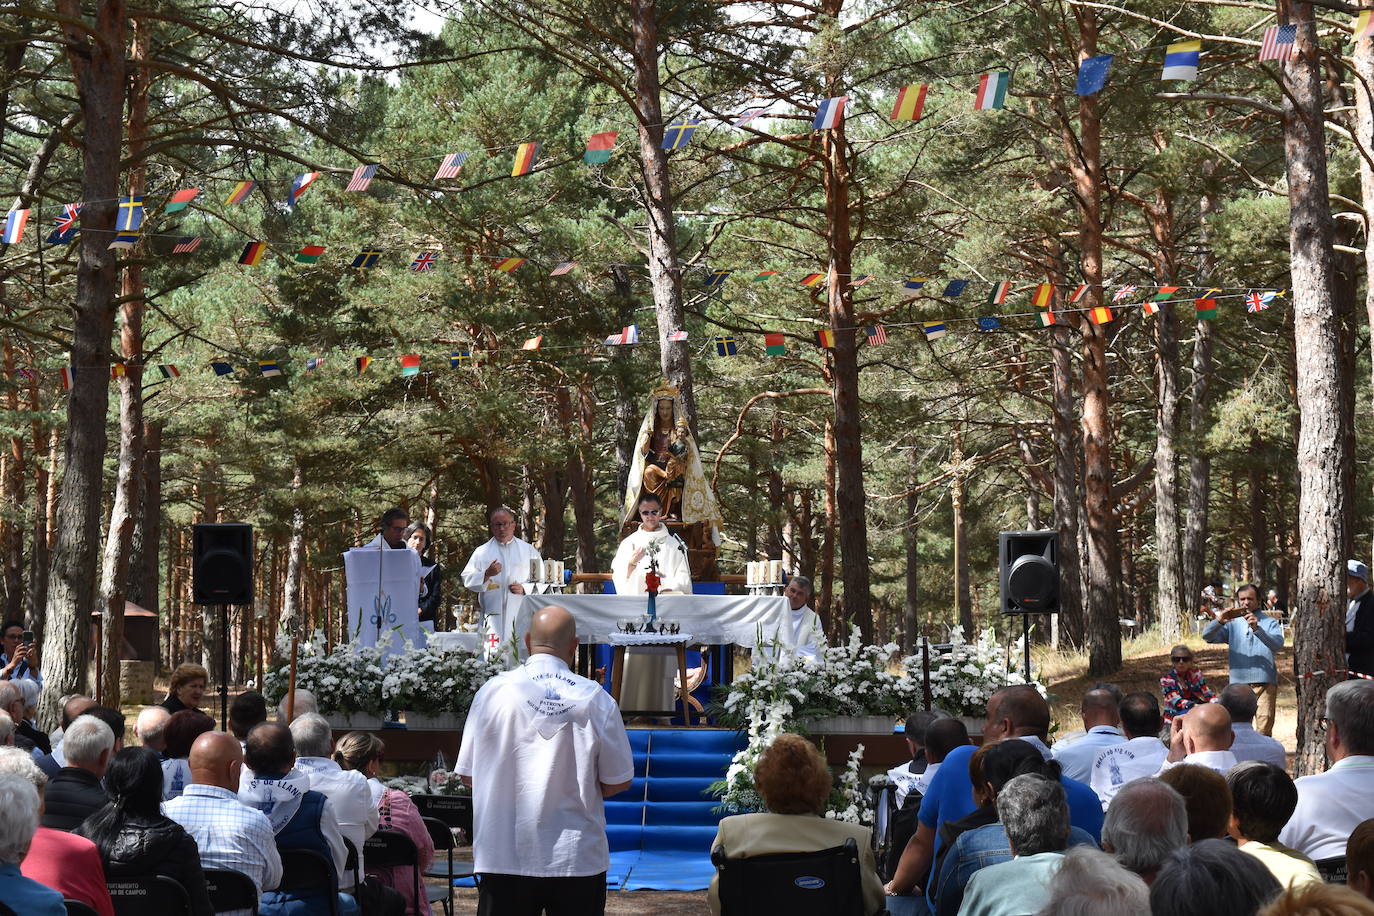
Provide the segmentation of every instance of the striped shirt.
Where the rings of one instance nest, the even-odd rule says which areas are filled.
[[[259,892],[276,888],[282,878],[282,866],[271,824],[264,814],[243,804],[234,792],[217,786],[192,784],[185,787],[182,795],[163,804],[164,814],[178,823],[193,837],[199,849],[202,867],[208,869],[228,869],[244,873],[252,879]],[[227,911],[219,916],[251,916],[248,910]]]

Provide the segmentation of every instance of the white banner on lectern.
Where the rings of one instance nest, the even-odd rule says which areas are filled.
[[[344,554],[346,581],[348,637],[365,646],[375,646],[383,634],[394,631],[388,654],[402,652],[405,639],[417,648],[426,644],[418,620],[418,604],[420,569],[420,558],[412,549],[376,548],[352,548]]]

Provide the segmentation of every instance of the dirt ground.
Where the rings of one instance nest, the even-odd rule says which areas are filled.
[[[1035,663],[1041,666],[1049,688],[1053,722],[1057,734],[1062,735],[1083,728],[1079,711],[1082,695],[1100,680],[1113,682],[1125,693],[1140,691],[1160,696],[1159,678],[1169,670],[1169,645],[1162,644],[1152,632],[1123,643],[1123,667],[1115,675],[1099,679],[1079,673],[1086,669],[1086,658],[1054,653],[1050,650],[1036,651]],[[1279,674],[1279,687],[1273,737],[1281,741],[1291,756],[1296,750],[1296,702],[1294,680],[1292,676],[1293,659],[1290,633],[1285,647],[1276,660]],[[1181,640],[1194,650],[1195,664],[1201,669],[1209,686],[1217,693],[1229,683],[1226,645],[1207,644],[1196,633]]]

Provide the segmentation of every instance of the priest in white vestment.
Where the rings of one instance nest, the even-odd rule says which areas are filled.
[[[640,526],[622,541],[612,562],[613,584],[618,595],[647,595],[645,576],[652,562],[656,563],[660,580],[659,593],[692,594],[692,586],[686,545],[661,522],[662,502],[656,494],[646,493],[639,500]],[[674,698],[673,678],[676,671],[676,652],[673,647],[651,647],[627,648],[620,707],[629,710],[665,710],[673,708]]]
[[[789,617],[790,627],[785,631],[780,627],[776,632],[763,634],[764,642],[759,645],[760,656],[767,661],[776,661],[785,657],[792,656],[808,661],[817,661],[820,657],[820,652],[826,645],[824,627],[820,617],[809,605],[813,595],[813,586],[809,578],[799,575],[792,575],[783,594],[789,601],[790,612]]]
[[[514,514],[503,506],[489,512],[489,522],[492,538],[475,550],[461,574],[464,587],[478,594],[483,617],[487,625],[483,635],[491,650],[490,634],[496,634],[498,648],[511,640],[516,600],[511,597],[527,594],[527,585],[539,579],[532,574],[531,561],[543,562],[539,552],[527,542],[515,536],[516,524]]]

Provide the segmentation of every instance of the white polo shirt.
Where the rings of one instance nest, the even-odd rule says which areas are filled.
[[[609,869],[609,855],[601,784],[620,784],[633,779],[633,761],[619,708],[598,683],[572,673],[564,661],[542,652],[485,683],[474,698],[464,730],[455,772],[472,780],[474,812],[474,868],[475,872],[543,877],[574,877],[594,875]]]
[[[1154,775],[1167,758],[1168,748],[1155,736],[1147,735],[1134,738],[1099,751],[1090,771],[1089,784],[1101,800],[1105,811],[1117,792],[1126,784],[1134,780]]]
[[[1210,750],[1208,751],[1199,751],[1186,755],[1181,761],[1164,761],[1156,775],[1160,774],[1169,769],[1184,764],[1201,766],[1214,770],[1224,777],[1238,762],[1234,754],[1229,750]]]
[[[1095,726],[1082,736],[1070,741],[1056,742],[1052,749],[1055,759],[1059,761],[1064,776],[1083,782],[1089,782],[1094,764],[1098,755],[1104,748],[1125,744],[1126,740],[1117,728],[1110,726]]]
[[[1317,860],[1344,855],[1348,837],[1360,823],[1374,816],[1374,756],[1348,756],[1335,763],[1324,773],[1301,777],[1295,781],[1298,792],[1298,803],[1293,815],[1280,833],[1279,842]]]

